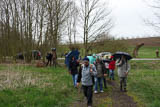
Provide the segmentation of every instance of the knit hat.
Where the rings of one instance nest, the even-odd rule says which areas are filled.
[[[89,61],[89,58],[86,57],[82,60],[85,61]]]

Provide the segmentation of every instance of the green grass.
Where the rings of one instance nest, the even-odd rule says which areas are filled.
[[[5,78],[1,79],[0,77],[0,84],[6,83],[1,87],[0,85],[0,107],[50,107],[68,107],[68,106],[75,98],[76,94],[76,90],[73,88],[72,83],[71,77],[64,68],[38,68],[30,66],[24,66],[20,65],[22,66],[10,66],[9,69],[6,65],[6,67],[0,66],[0,74],[1,78],[2,76]]]
[[[160,47],[153,47],[149,46],[151,47],[147,46],[144,46],[140,48],[138,54],[139,54],[138,58],[156,58],[156,53],[155,53],[157,49],[160,49]],[[134,47],[130,47],[129,50],[132,55],[133,51]]]
[[[158,61],[133,61],[131,62],[132,66],[132,69],[128,78],[128,86],[129,94],[130,94],[134,95],[139,103],[143,104],[147,107],[160,107],[160,74],[160,62]]]
[[[0,65],[0,70],[3,70],[7,68],[3,65]]]
[[[22,106],[31,107],[68,107],[71,103],[75,101],[77,93],[77,91],[73,88],[72,83],[71,77],[67,72],[65,68],[49,68],[51,67],[45,68],[37,68],[32,66],[12,65],[0,65],[0,107],[24,107]],[[128,77],[128,95],[133,96],[134,100],[138,102],[140,107],[143,105],[143,106],[150,107],[160,107],[160,72],[160,61],[131,61],[131,70]],[[108,97],[99,105],[99,107],[112,106],[112,99]],[[111,93],[111,86],[107,92]],[[115,79],[118,80],[118,78]]]

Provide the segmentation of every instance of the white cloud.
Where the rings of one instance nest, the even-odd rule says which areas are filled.
[[[119,37],[123,36],[124,37],[129,37],[149,35],[155,35],[156,33],[153,29],[145,25],[143,19],[154,19],[154,16],[151,10],[143,0],[110,0],[111,7],[113,11],[113,15],[115,20],[115,26],[112,31],[111,34],[116,35]]]

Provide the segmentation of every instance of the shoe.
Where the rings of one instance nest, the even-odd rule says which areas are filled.
[[[99,91],[94,91],[95,94],[99,93],[97,92]]]
[[[102,90],[99,92],[103,93],[105,91]]]

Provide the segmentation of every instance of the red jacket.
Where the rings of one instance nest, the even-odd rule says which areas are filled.
[[[109,64],[109,69],[114,70],[115,69],[115,65],[116,61],[111,61]]]

